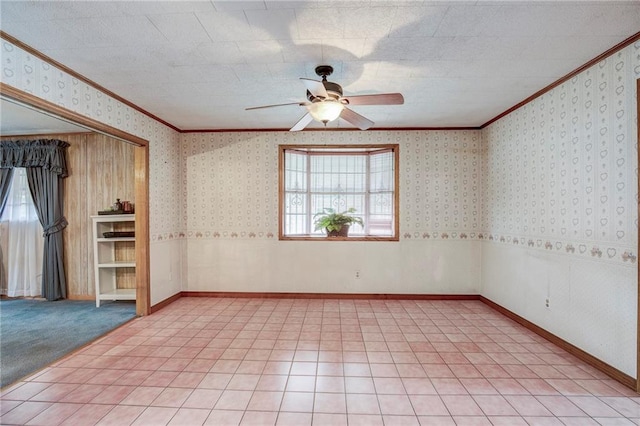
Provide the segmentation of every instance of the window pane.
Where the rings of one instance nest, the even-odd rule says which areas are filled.
[[[285,190],[290,191],[307,191],[307,154],[288,151],[285,154],[285,164],[286,168],[285,173]]]
[[[305,193],[307,184],[306,175],[304,172],[291,171],[286,174],[287,178],[286,179],[286,191],[301,191]]]
[[[25,168],[15,168],[13,174],[12,180],[9,192],[7,196],[7,202],[1,219],[4,221],[19,222],[32,222],[38,220],[37,213],[35,209],[29,189],[27,176]]]
[[[389,191],[394,191],[394,184],[393,153],[389,152],[370,155],[370,192]]]
[[[364,192],[366,183],[366,156],[360,155],[311,155],[311,163],[310,167],[311,181],[311,192]]]
[[[308,230],[307,195],[298,193],[287,193],[285,197],[285,232],[288,234],[307,234]]]
[[[393,227],[394,223],[393,208],[393,193],[389,192],[384,193],[376,193],[370,194],[369,203],[369,209],[370,207],[368,227],[370,235],[393,235],[394,231]]]

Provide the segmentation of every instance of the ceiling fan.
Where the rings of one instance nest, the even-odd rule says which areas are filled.
[[[348,108],[349,105],[400,105],[404,103],[404,99],[401,93],[391,93],[366,95],[344,96],[342,88],[339,84],[327,81],[327,77],[333,73],[333,67],[326,65],[320,65],[315,68],[316,75],[322,77],[322,81],[305,78],[300,78],[307,89],[306,96],[308,101],[269,105],[245,108],[251,110],[283,106],[292,105],[304,106],[308,111],[289,131],[301,131],[314,119],[325,124],[340,117],[362,130],[370,129],[374,122]]]

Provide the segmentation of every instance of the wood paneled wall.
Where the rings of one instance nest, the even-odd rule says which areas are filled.
[[[95,297],[95,288],[93,263],[92,224],[90,216],[97,215],[98,210],[105,210],[115,203],[117,198],[134,202],[134,146],[122,142],[101,134],[91,134],[85,140],[67,140],[71,145],[68,150],[68,157],[70,172],[69,176],[65,181],[65,214],[69,223],[65,240],[65,265],[67,273],[68,290],[71,298]],[[135,288],[135,274],[130,271],[119,271],[117,284],[123,288]],[[119,243],[121,249],[128,250]],[[81,259],[79,265],[75,262]]]
[[[34,138],[46,138],[64,140],[70,144],[67,153],[69,175],[64,181],[64,213],[69,224],[63,232],[68,297],[76,299],[91,299],[95,297],[95,289],[93,259],[92,224],[90,216],[97,215],[98,210],[105,210],[115,203],[117,198],[135,203],[134,194],[134,146],[101,134],[91,133],[57,134],[31,136]],[[124,288],[136,288],[134,269],[118,272],[118,286]],[[121,252],[115,254],[119,258],[128,259],[135,257],[133,245],[129,243],[124,245],[119,245]],[[1,139],[17,139],[17,137],[4,137]],[[19,139],[29,138],[30,136],[20,136]]]

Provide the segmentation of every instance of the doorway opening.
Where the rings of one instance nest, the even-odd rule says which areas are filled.
[[[149,247],[149,229],[148,194],[149,156],[148,141],[74,112],[7,85],[0,83],[0,95],[2,99],[57,119],[80,126],[90,131],[110,137],[133,146],[133,191],[135,199],[135,233],[136,237],[135,252],[136,271],[135,276],[136,310],[138,316],[150,314]],[[92,259],[82,259],[88,264]]]

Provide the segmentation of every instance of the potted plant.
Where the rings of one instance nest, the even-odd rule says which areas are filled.
[[[350,225],[354,223],[357,223],[363,226],[362,218],[351,215],[356,211],[354,207],[342,212],[337,212],[332,208],[324,208],[323,211],[314,215],[315,230],[325,229],[328,237],[347,237]]]

